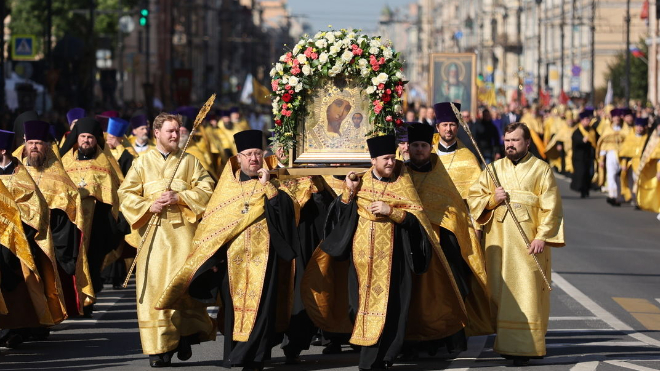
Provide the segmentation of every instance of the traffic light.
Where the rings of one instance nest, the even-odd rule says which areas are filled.
[[[140,15],[139,24],[142,26],[146,26],[148,22],[149,10],[149,9],[145,7],[140,10]]]

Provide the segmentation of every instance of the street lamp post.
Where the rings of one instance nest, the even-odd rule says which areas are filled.
[[[626,28],[626,47],[625,52],[626,56],[625,65],[625,82],[624,86],[625,90],[625,107],[629,107],[630,97],[630,76],[631,72],[630,49],[630,23],[631,19],[630,14],[630,0],[627,0],[626,5],[626,14],[625,18]]]
[[[541,8],[542,0],[536,0],[536,11],[538,20],[537,39],[537,88],[538,100],[539,106],[541,103],[541,91],[542,87],[541,76],[541,66],[542,62],[541,53],[541,32],[542,28],[541,13]]]

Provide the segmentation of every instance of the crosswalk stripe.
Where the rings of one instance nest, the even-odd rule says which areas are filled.
[[[569,370],[571,371],[595,371],[600,363],[597,361],[592,361],[590,362],[584,362],[578,363]]]
[[[657,369],[650,368],[642,366],[629,363],[624,361],[614,360],[605,361],[605,364],[606,363],[624,368],[625,368],[638,371],[657,371]]]
[[[552,343],[546,344],[547,349],[548,348],[577,347],[587,346],[591,347],[596,346],[626,347],[647,347],[651,345],[638,341],[603,341],[601,342],[590,342],[580,343],[576,342],[566,343]]]
[[[564,316],[562,317],[550,317],[549,320],[552,321],[574,321],[593,320],[601,320],[597,317],[591,316]]]

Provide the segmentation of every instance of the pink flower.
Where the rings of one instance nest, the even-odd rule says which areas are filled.
[[[382,65],[383,64],[385,63],[385,58],[383,57],[382,56],[378,62],[378,64]]]
[[[292,95],[294,94],[294,90],[292,89],[291,89],[287,91],[289,92],[288,93]]]
[[[292,112],[291,110],[282,110],[282,115],[289,117],[291,116]]]
[[[385,92],[387,94],[391,94],[391,89],[386,89]]]
[[[381,67],[377,64],[376,64],[372,65],[373,72],[374,71],[378,71],[380,68]]]
[[[296,67],[297,66],[301,63],[296,59],[293,59],[292,62],[292,66]]]
[[[314,52],[312,52],[310,57],[312,57],[310,58],[314,60],[318,59],[318,54]]]
[[[386,116],[385,120],[388,122],[391,122],[392,121],[392,117],[393,116],[390,115]]]
[[[280,79],[276,79],[271,81],[271,87],[273,91],[277,91],[279,84]]]
[[[288,91],[289,90],[292,88],[291,86],[287,84],[288,85],[285,85],[284,89]]]
[[[293,75],[297,75],[300,74],[301,70],[296,64],[293,68],[292,66],[291,72]]]
[[[292,58],[292,54],[291,52],[287,52],[285,55],[284,60],[284,62],[288,63],[291,62]]]
[[[309,47],[305,50],[304,55],[309,58],[310,58],[313,52],[313,48],[311,47]]]
[[[384,85],[385,84],[381,83],[377,86],[378,90],[382,90],[384,89]]]
[[[401,97],[403,93],[404,88],[403,85],[400,84],[395,87],[395,90],[398,96]]]
[[[283,104],[282,105],[282,109],[285,109],[289,106],[285,103]]]
[[[363,51],[363,50],[359,48],[352,50],[353,55],[359,56],[357,55],[362,55]]]
[[[383,107],[383,103],[379,100],[375,100],[373,103],[374,107],[374,112],[377,114],[379,114],[381,111]]]
[[[356,50],[358,49],[358,45],[356,44],[352,44],[351,46],[352,50]]]

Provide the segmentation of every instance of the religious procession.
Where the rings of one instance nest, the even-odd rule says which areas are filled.
[[[89,87],[62,85],[65,67],[45,79],[40,91],[25,78],[21,88],[1,97],[0,139],[0,369],[141,369],[180,367],[191,369],[239,368],[243,370],[467,370],[536,367],[545,370],[660,369],[660,297],[657,270],[660,206],[660,107],[610,91],[604,96],[527,91],[522,74],[513,90],[478,71],[480,52],[425,53],[425,81],[411,80],[418,68],[385,32],[330,27],[286,41],[270,40],[278,48],[267,69],[251,64],[242,85],[235,78],[216,79],[209,61],[202,73],[178,67],[181,27],[172,26],[172,76],[160,75],[163,52],[146,71],[139,98],[123,71],[110,73],[98,62]],[[152,0],[136,4],[144,31],[165,26],[149,16],[154,9],[175,23],[184,12],[173,4],[161,8]],[[241,7],[269,15],[263,1]],[[12,34],[12,53],[30,38]],[[382,12],[380,26],[393,24],[392,9]],[[132,36],[128,22],[118,19],[126,40]],[[261,57],[254,51],[237,65]],[[148,35],[144,63],[150,64]],[[204,63],[216,53],[204,50]],[[12,17],[22,7],[12,2]],[[42,93],[27,95],[28,85]]]

